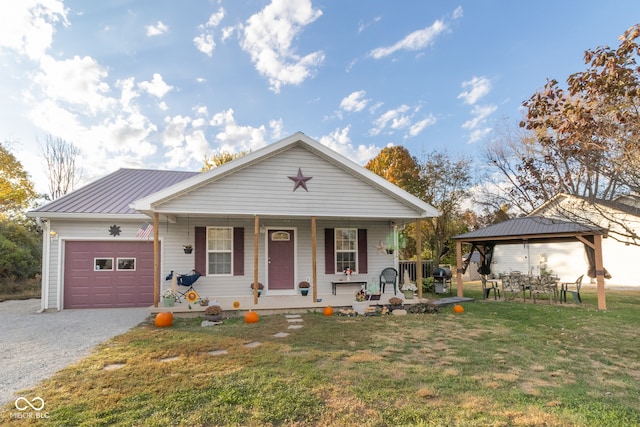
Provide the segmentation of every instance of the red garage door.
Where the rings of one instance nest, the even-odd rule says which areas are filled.
[[[131,242],[91,241],[67,241],[65,246],[64,291],[63,295],[64,303],[64,308],[105,308],[150,306],[153,302],[153,242],[145,241]]]

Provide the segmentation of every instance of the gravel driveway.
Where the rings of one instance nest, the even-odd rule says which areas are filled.
[[[37,313],[40,308],[40,299],[32,299],[24,301],[6,301],[0,303],[0,404],[4,404],[20,397],[15,393],[28,387],[32,387],[61,369],[89,354],[96,345],[125,332],[144,321],[149,316],[145,308],[93,309],[79,309]]]

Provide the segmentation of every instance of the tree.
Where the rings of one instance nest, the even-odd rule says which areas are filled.
[[[640,25],[634,25],[621,36],[619,48],[600,47],[584,52],[586,70],[572,74],[566,80],[566,87],[562,88],[557,80],[549,79],[545,86],[524,103],[525,116],[519,125],[524,132],[501,140],[487,148],[486,158],[511,184],[501,201],[526,214],[559,193],[565,193],[583,198],[594,203],[601,201],[613,202],[622,195],[637,194],[640,187],[640,69],[637,64],[640,48],[636,41],[640,35]]]
[[[365,165],[365,168],[375,173],[408,192],[419,197],[422,192],[419,179],[420,169],[418,160],[414,157],[410,155],[409,151],[403,146],[393,146],[383,148],[379,154]]]
[[[80,153],[80,149],[73,144],[61,138],[47,135],[45,145],[40,147],[43,156],[46,164],[46,172],[48,179],[50,196],[52,200],[56,199],[72,190],[79,180],[81,172],[76,166],[76,161]]]
[[[231,153],[227,151],[220,151],[222,152],[212,154],[210,157],[204,159],[204,164],[201,170],[203,172],[210,170],[223,164],[238,158],[242,157],[249,152],[243,151],[236,153]]]
[[[28,225],[19,221],[9,220],[0,218],[0,281],[8,279],[14,279],[21,280],[33,277],[40,272],[42,247],[40,235],[34,230],[29,228]]]
[[[22,165],[10,151],[5,147],[11,143],[6,141],[0,144],[0,219],[4,218],[17,216],[35,200],[37,196],[32,183]]]

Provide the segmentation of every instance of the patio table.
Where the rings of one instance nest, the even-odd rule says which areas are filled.
[[[337,285],[348,284],[353,284],[362,285],[366,286],[368,282],[365,280],[340,280],[336,281],[332,281],[332,294],[336,296],[336,291]]]

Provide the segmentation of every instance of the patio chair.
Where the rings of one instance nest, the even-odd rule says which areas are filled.
[[[393,284],[394,296],[397,292],[397,281],[398,273],[396,269],[391,267],[383,269],[380,275],[379,280],[380,286],[382,293],[385,293],[385,284]]]
[[[522,293],[524,298],[524,288],[521,282],[522,278],[520,274],[511,274],[506,276],[502,280],[502,292],[505,297],[505,301],[507,299],[507,295],[510,295],[513,300],[518,294]]]
[[[498,286],[498,282],[494,280],[487,280],[486,275],[481,275],[481,279],[483,292],[483,299],[487,299],[492,291],[494,292],[494,300],[500,299],[500,290]]]
[[[583,277],[581,274],[575,282],[565,282],[561,283],[560,298],[560,302],[564,300],[565,304],[567,301],[566,297],[567,293],[571,293],[573,297],[576,304],[581,304],[581,298],[580,294],[581,284]],[[575,290],[568,289],[572,286],[575,286]]]
[[[538,278],[531,278],[529,283],[531,288],[529,288],[532,301],[535,303],[536,296],[547,295],[550,304],[557,294],[557,287],[554,280],[553,282],[550,278],[544,277]]]
[[[183,297],[189,300],[194,300],[198,298],[198,292],[193,288],[193,284],[202,276],[198,271],[194,270],[191,271],[190,274],[185,274],[174,273],[173,269],[165,280],[171,280],[174,274],[176,274],[177,280],[177,285],[188,288],[182,292],[178,287],[178,293],[177,302],[180,302]],[[189,298],[191,295],[195,295],[195,297]],[[188,295],[191,291],[194,294]]]

